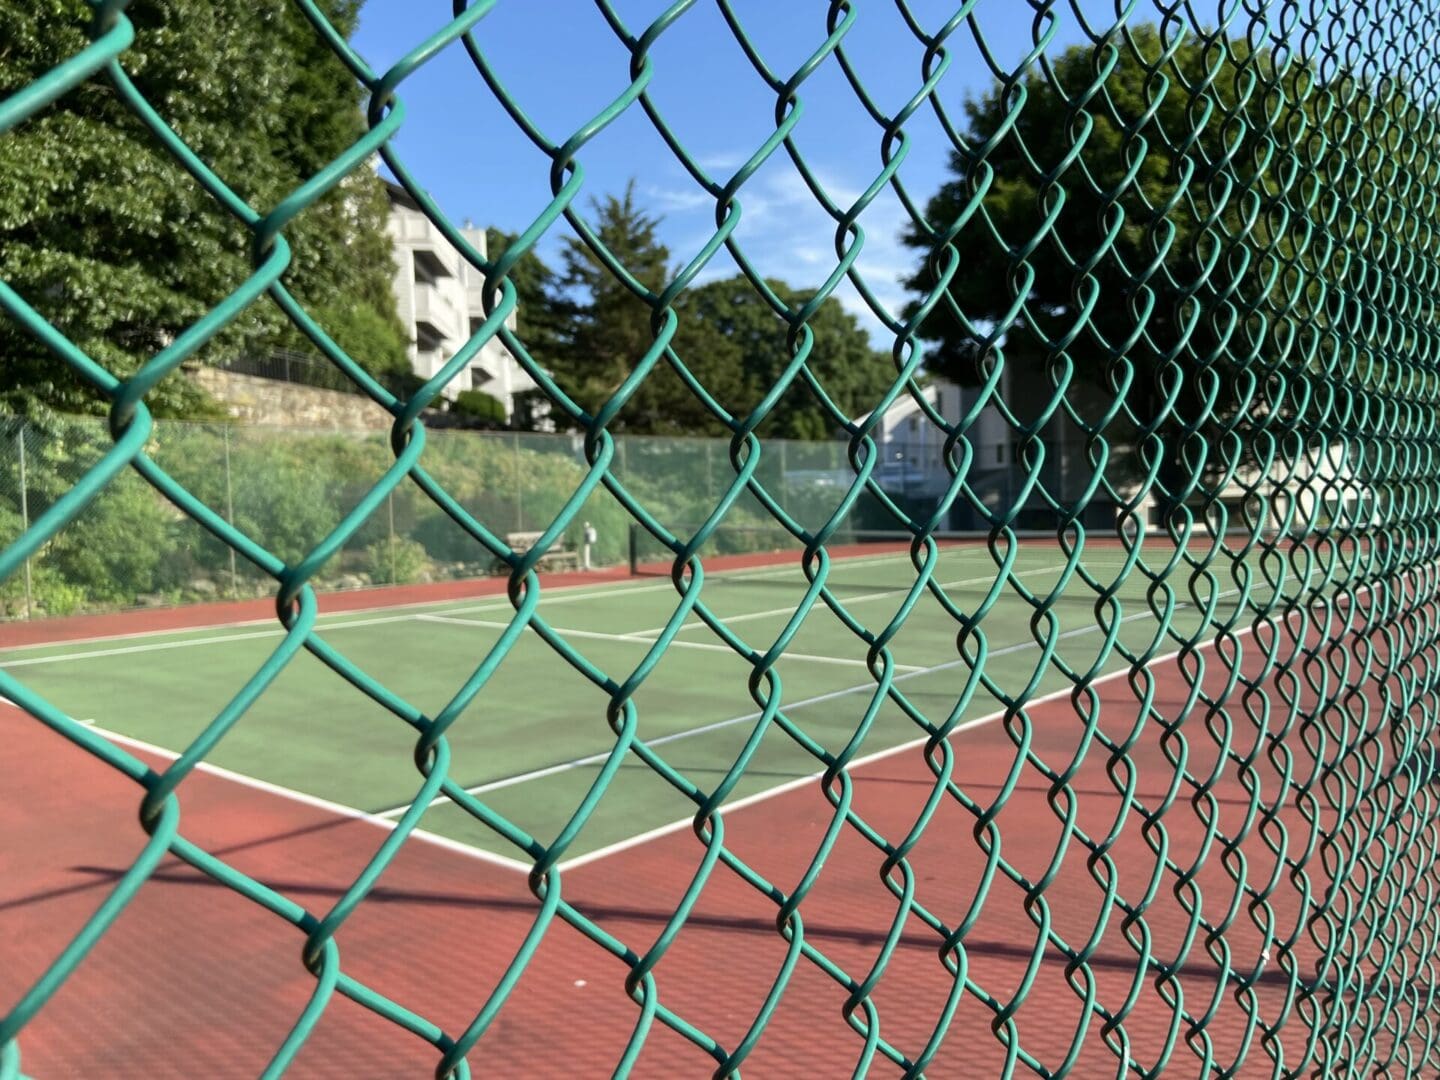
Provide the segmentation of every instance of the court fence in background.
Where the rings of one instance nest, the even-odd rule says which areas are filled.
[[[124,473],[22,565],[22,573],[0,583],[0,618],[33,618],[263,596],[273,591],[273,579],[181,513],[136,474]],[[298,559],[337,525],[394,460],[385,433],[156,421],[146,452],[222,517],[287,560]],[[457,502],[501,537],[543,532],[582,481],[588,468],[583,435],[448,429],[430,432],[429,470]],[[418,488],[407,485],[388,492],[381,507],[345,541],[312,583],[322,591],[508,575],[509,563],[483,548]],[[111,441],[103,418],[52,417],[43,422],[0,417],[0,545],[14,541],[100,460]],[[727,440],[617,435],[611,471],[667,521],[701,521],[734,478]],[[772,452],[756,473],[767,490],[802,520],[830,513],[853,477],[844,442],[769,440]],[[592,568],[628,565],[633,517],[605,489],[596,489],[557,539],[545,569],[578,569],[587,521],[596,530],[590,553]],[[727,527],[709,546],[718,554],[777,549],[764,505],[742,492],[727,516]],[[894,523],[874,493],[859,499],[841,533]],[[933,511],[940,497],[912,490],[887,497]]]

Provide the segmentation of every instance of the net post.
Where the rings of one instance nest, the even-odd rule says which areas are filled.
[[[22,534],[29,530],[25,433],[28,425],[22,421],[17,430],[16,437],[18,452],[19,486],[20,509]],[[32,619],[32,575],[31,560],[27,557],[23,563],[23,583],[25,614],[27,620]]]
[[[638,523],[633,521],[628,524],[628,558],[630,575],[635,577],[639,575],[638,536]]]
[[[223,460],[226,507],[226,523],[234,526],[234,518],[229,425],[222,426],[223,446]],[[227,543],[231,598],[239,596],[237,566],[235,549]]]

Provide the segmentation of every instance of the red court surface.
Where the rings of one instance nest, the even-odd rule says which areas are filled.
[[[1153,712],[1122,760],[1093,741],[1062,791],[1027,764],[983,843],[957,791],[984,806],[994,802],[1027,728],[1031,752],[1054,769],[1067,768],[1088,734],[1068,697],[1029,706],[1026,722],[991,721],[954,734],[954,786],[906,859],[916,899],[953,929],[970,914],[961,954],[969,978],[994,1000],[962,995],[928,1076],[998,1076],[1013,1038],[1049,1071],[1061,1067],[1081,1025],[1086,1032],[1068,1076],[1116,1076],[1117,1061],[1084,997],[1124,1012],[1123,1031],[1133,1058],[1152,1068],[1174,1039],[1166,1076],[1203,1076],[1202,1056],[1244,1077],[1285,1069],[1318,1076],[1342,1067],[1346,1001],[1308,989],[1326,941],[1374,921],[1382,936],[1418,913],[1401,898],[1359,899],[1364,860],[1397,843],[1433,884],[1435,829],[1389,810],[1385,794],[1361,795],[1343,820],[1332,801],[1334,774],[1373,754],[1386,723],[1374,671],[1320,650],[1286,676],[1232,689],[1223,712],[1209,713],[1183,674],[1198,659],[1157,661],[1135,684],[1154,678]],[[255,1076],[303,1009],[314,982],[300,962],[301,932],[170,858],[19,1040],[27,1076]],[[0,820],[0,954],[10,959],[0,1004],[7,1008],[72,936],[141,845],[137,789],[16,710],[0,710],[7,779]],[[457,1035],[483,1005],[539,909],[523,874],[413,839],[338,935],[343,970]],[[608,1076],[620,1059],[641,1011],[624,990],[629,967],[558,920],[470,1061],[475,1076]],[[375,827],[200,771],[180,788],[182,834],[321,915],[386,835]],[[691,916],[654,970],[660,1002],[733,1050],[743,1039],[786,961],[787,940],[776,928],[777,903],[717,864]],[[688,827],[560,873],[562,895],[639,955],[652,946],[699,866],[704,846]],[[880,879],[884,855],[849,826],[799,908],[804,939],[859,981],[880,957],[900,905]],[[743,1069],[748,1076],[851,1075],[865,1042],[845,1021],[849,990],[802,957]],[[900,924],[893,953],[867,997],[884,1041],[912,1059],[930,1040],[954,981],[941,961],[941,937],[913,913]],[[725,813],[725,846],[787,894],[800,882],[834,813],[818,781]],[[439,1055],[432,1047],[337,995],[289,1073],[301,1077],[429,1076]],[[852,810],[892,843],[909,831],[933,790],[934,776],[918,746],[856,767]],[[1132,904],[1147,893],[1161,842],[1171,858],[1138,922],[1127,928],[1115,907],[1081,970],[1050,948],[1007,1029],[992,1022],[1023,985],[1041,920],[1074,945],[1094,933],[1109,878]],[[657,1020],[633,1069],[636,1077],[708,1076],[717,1062]],[[1108,866],[1072,839],[1046,886],[1028,891],[999,874],[976,909],[996,834],[1006,861],[1033,883],[1053,860],[1070,806],[1074,823],[1095,839],[1113,831]],[[1100,682],[1098,731],[1122,740],[1139,713],[1130,678]],[[1427,1024],[1400,996],[1390,1011],[1401,1041],[1420,1045]],[[1316,731],[1349,718],[1347,759],[1317,744]],[[1405,956],[1415,985],[1434,984],[1436,957]],[[1220,772],[1213,784],[1177,782],[1165,749],[1185,755],[1190,778]],[[1241,702],[1270,702],[1269,736],[1259,737]],[[1116,794],[1131,777],[1137,800],[1151,813],[1175,796],[1155,825]],[[1227,669],[1208,648],[1204,692],[1223,691]],[[1136,978],[1137,952],[1148,937],[1150,954],[1172,970]],[[1268,677],[1248,637],[1240,670]],[[1275,815],[1252,808],[1253,788],[1283,803]],[[1372,1075],[1383,1075],[1391,1043],[1380,1039]],[[871,1076],[903,1072],[877,1055]],[[1199,903],[1206,924],[1193,926],[1186,909]],[[1177,993],[1188,1017],[1171,1029]],[[1375,977],[1370,950],[1354,970]],[[1234,884],[1243,861],[1247,892]]]

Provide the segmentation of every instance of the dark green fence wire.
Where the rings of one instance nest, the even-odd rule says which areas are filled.
[[[684,147],[650,93],[656,44],[699,0],[678,0],[648,26],[629,26],[606,0],[597,6],[630,57],[627,86],[575,132],[543,132],[507,90],[486,47],[485,19],[497,3],[456,1],[453,20],[383,73],[355,54],[310,0],[298,0],[317,37],[369,90],[368,134],[274,207],[250,207],[184,143],[125,74],[135,35],[124,0],[94,1],[89,46],[0,105],[0,134],[95,79],[110,84],[157,140],[253,238],[253,273],[224,300],[125,378],[93,361],[3,282],[0,306],[108,402],[112,447],[0,555],[0,579],[10,578],[117,476],[131,469],[273,583],[283,642],[168,769],[157,773],[0,671],[0,694],[137,785],[148,842],[76,937],[0,1022],[0,1077],[19,1075],[24,1031],[170,853],[298,929],[315,989],[266,1073],[280,1075],[339,993],[435,1046],[438,1075],[466,1076],[517,981],[502,979],[463,1030],[443,1030],[345,971],[334,937],[442,793],[533,863],[534,925],[508,972],[516,977],[560,919],[628,965],[634,1025],[617,1071],[626,1073],[660,1024],[709,1053],[718,1074],[738,1073],[804,964],[844,989],[858,1072],[922,1074],[940,1049],[956,1007],[969,996],[990,1010],[1009,1073],[1063,1074],[1080,1052],[1044,1065],[1022,1042],[1013,1017],[1036,971],[1009,998],[976,982],[966,962],[967,933],[984,902],[954,923],[916,901],[909,856],[942,800],[967,809],[994,881],[1018,884],[1043,943],[1064,956],[1070,987],[1099,1018],[1115,1075],[1436,1075],[1440,1068],[1437,876],[1435,567],[1440,543],[1436,446],[1439,140],[1435,0],[1115,0],[1113,7],[1048,0],[959,6],[941,23],[893,0],[922,57],[911,97],[891,112],[866,90],[857,20],[880,0],[817,2],[813,50],[793,72],[772,69],[727,0],[718,7],[754,72],[774,93],[774,131],[732,176],[714,174]],[[276,303],[342,374],[392,414],[393,465],[321,543],[287,564],[188,491],[150,458],[148,392],[251,304]],[[302,649],[311,653],[416,731],[414,805],[331,909],[313,912],[194,845],[178,829],[186,779]],[[287,223],[377,154],[456,248],[487,276],[489,316],[445,368],[407,400],[398,400],[337,346],[286,289]],[[317,633],[313,579],[396,488],[416,486],[491,555],[508,563],[514,619],[454,699],[432,717],[393,694]],[[1046,877],[1030,881],[1005,860],[998,820],[1017,775],[991,800],[953,783],[950,733],[977,692],[1003,701],[1017,766],[1042,774],[1061,819],[1085,755],[1106,759],[1124,815],[1139,816],[1157,857],[1148,892],[1107,901],[1175,1023],[1160,1059],[1135,1060],[1127,1034],[1140,984],[1120,1003],[1094,1000],[1088,967],[1096,946],[1046,932]],[[523,634],[536,634],[607,697],[614,749],[566,828],[553,838],[532,837],[450,779],[447,732]],[[496,335],[583,434],[588,471],[537,544],[518,555],[430,476],[421,413]],[[463,49],[516,126],[551,162],[549,204],[508,249],[480,259],[391,145],[405,118],[404,80],[450,45]],[[537,562],[602,486],[674,557],[675,612],[643,661],[630,673],[601,671],[541,617]],[[566,899],[558,866],[623,763],[641,762],[695,805],[694,882],[653,943],[619,941]],[[562,220],[652,313],[653,342],[600,409],[583,412],[511,327],[516,261]],[[872,993],[895,949],[892,936],[869,972],[847,971],[805,932],[805,902],[842,831],[865,839],[901,916],[926,923],[955,985],[927,1042],[903,1047],[886,1038]],[[648,290],[605,246],[579,211],[587,143],[628,111],[641,110],[716,211],[712,236],[660,292]],[[656,974],[699,895],[717,875],[735,876],[772,901],[786,958],[746,1036],[728,1044],[660,1000]],[[732,769],[703,785],[640,738],[635,694],[684,622],[695,615],[750,664],[759,721]],[[694,533],[673,534],[620,481],[610,426],[638,386],[667,365],[729,430],[730,480]],[[725,249],[773,310],[793,360],[753,410],[734,414],[695,377],[676,348],[675,300]],[[769,882],[726,846],[724,804],[765,733],[779,732],[815,755],[835,823],[793,885]],[[701,546],[743,494],[803,543],[808,592],[773,647],[752,647],[707,606]],[[809,304],[792,309],[770,290],[737,236],[748,182],[766,162],[786,159],[833,222],[834,267]],[[824,748],[786,715],[776,663],[808,613],[826,607],[865,644],[876,690],[846,746]],[[765,416],[792,386],[809,390],[846,434],[854,481],[823,522],[795,520],[759,479]],[[1074,686],[1075,760],[1060,766],[1027,753],[1033,683],[1016,691],[986,675],[986,618],[1004,594],[1024,597],[1043,656]],[[914,585],[883,626],[864,622],[827,586],[829,541],[867,490],[913,538]],[[884,837],[853,808],[849,767],[887,700],[926,734],[935,790],[908,836]],[[896,374],[863,417],[840,411],[811,367],[811,314],[847,280],[889,335]],[[830,193],[795,141],[809,80],[835,66],[870,118],[880,167],[852,203]],[[876,428],[886,407],[908,395],[943,434],[950,485],[935,515],[915,520],[877,484]],[[930,716],[897,684],[890,644],[925,593],[951,612],[967,674],[953,710]],[[889,309],[862,272],[866,211],[888,187],[929,249],[927,295],[905,312]],[[1119,586],[1086,570],[1084,511],[1099,498],[1121,507],[1114,527],[1131,579],[1144,579],[1156,633],[1141,650],[1118,640]],[[987,520],[997,583],[970,609],[953,601],[933,576],[939,549],[927,539],[958,504]],[[981,404],[952,424],[921,397],[922,326],[966,332],[974,345]],[[1188,914],[1187,939],[1223,972],[1211,1003],[1180,996],[1174,965],[1148,951],[1146,909],[1160,888],[1172,888]],[[1034,483],[1007,504],[988,504],[971,485],[974,428],[984,408],[1002,414]],[[1052,508],[1064,569],[1054,590],[1032,595],[1012,574],[1020,503],[1035,498]],[[939,220],[902,172],[920,112],[930,111],[960,170],[950,214]],[[1280,792],[1254,790],[1236,832],[1205,816],[1218,777],[1189,771],[1186,741],[1211,738],[1243,785],[1267,762],[1282,778]],[[1200,869],[1165,854],[1165,821],[1185,799],[1208,826],[1201,859],[1222,863],[1234,896],[1218,917],[1193,895]],[[1065,589],[1090,595],[1106,644],[1092,667],[1072,670],[1053,648],[1062,629],[1052,610]],[[996,124],[977,135],[943,79],[962,40],[992,67]],[[1226,934],[1243,918],[1259,926],[1287,994],[1280,1019],[1261,1017],[1252,991],[1259,974],[1227,953]],[[1063,501],[1039,482],[1049,422],[1078,427],[1092,480]],[[1160,725],[1176,780],[1167,799],[1146,804],[1125,779],[1127,756],[1146,725]],[[1131,738],[1101,731],[1092,679],[1117,656],[1128,665],[1137,709]],[[1149,663],[1178,648],[1189,692],[1188,720],[1159,715]],[[1240,1059],[1220,1061],[1207,1031],[1224,990],[1249,1021]],[[1114,879],[1113,838],[1069,829],[1067,844],[1101,886]],[[1007,312],[986,315],[959,284],[973,261],[987,259]],[[1015,63],[991,50],[986,20],[1025,19],[1033,47]],[[1005,399],[1003,372],[1025,361],[1045,407],[1025,413]],[[1305,896],[1305,919],[1282,931],[1270,907],[1283,879]],[[1249,875],[1240,845],[1258,834],[1277,856],[1273,875]],[[1084,63],[1057,61],[1060,23],[1081,34]],[[1224,735],[1229,715],[1246,716],[1259,733],[1245,746]],[[1081,388],[1099,358],[1104,370],[1099,406]],[[1144,69],[1138,94],[1115,81],[1121,64]],[[1302,1029],[1301,1052],[1282,1052],[1278,1026]],[[1187,600],[1204,615],[1193,632],[1174,613]],[[1298,807],[1306,827],[1287,832],[1281,803]],[[1019,209],[995,195],[1025,179]],[[1284,708],[1303,688],[1318,704]],[[1299,975],[1302,946],[1319,957]],[[1221,582],[1240,600],[1219,606]]]

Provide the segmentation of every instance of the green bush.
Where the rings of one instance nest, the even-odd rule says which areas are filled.
[[[177,511],[136,475],[124,474],[101,493],[81,515],[57,535],[45,552],[45,563],[66,584],[79,589],[92,600],[115,604],[132,604],[137,596],[154,592],[172,584],[170,554],[174,546],[174,527]]]
[[[460,391],[450,405],[449,411],[457,415],[504,425],[507,419],[504,405],[500,400],[481,390],[471,389]]]
[[[393,539],[383,538],[368,545],[364,552],[361,567],[375,584],[406,584],[421,580],[432,566],[424,545],[416,541],[398,537]]]
[[[79,586],[65,581],[57,571],[41,561],[31,560],[30,615],[34,617],[69,615],[85,609],[88,600],[85,590]],[[26,615],[24,572],[21,568],[14,575],[0,583],[0,616],[7,618],[20,618]]]
[[[326,433],[166,422],[159,425],[146,450],[174,479],[223,518],[230,513],[242,533],[292,564],[327,536],[395,461],[386,433]],[[229,552],[139,478],[127,472],[31,561],[34,606],[48,613],[130,606],[148,593],[152,602],[183,602],[211,595],[210,583],[230,593]],[[545,530],[585,481],[588,470],[580,437],[431,429],[420,464],[456,505],[503,541],[512,532]],[[351,569],[381,584],[485,572],[494,558],[412,481],[403,480],[319,573],[324,580]],[[620,439],[610,466],[629,494],[653,517],[684,537],[707,516],[735,477],[727,446],[721,441]],[[26,485],[32,519],[72,486],[111,444],[102,422],[67,421],[53,431],[35,432]],[[631,516],[602,485],[576,511],[564,542],[578,547],[582,523],[589,521],[599,534],[592,553],[596,565],[618,564],[626,559]],[[734,503],[706,553],[735,553],[795,546],[749,492]],[[779,492],[781,454],[771,453],[757,476],[799,520],[814,527],[844,494],[838,486]],[[14,465],[0,452],[0,510],[0,546],[20,532]],[[274,584],[239,555],[235,595],[260,595]],[[0,611],[13,617],[23,610],[23,588],[18,574],[0,584]],[[833,463],[834,449],[815,452],[815,468]],[[863,498],[850,523],[872,511]],[[396,540],[393,573],[389,538],[392,527]],[[669,557],[657,543],[655,559]]]

